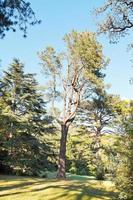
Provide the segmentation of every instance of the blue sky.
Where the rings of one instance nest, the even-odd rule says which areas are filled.
[[[30,0],[31,4],[33,8],[36,13],[37,18],[42,20],[42,23],[33,27],[30,27],[28,31],[28,36],[25,40],[22,36],[22,32],[18,31],[16,33],[8,32],[4,40],[0,40],[0,50],[1,68],[6,69],[12,61],[13,57],[19,58],[25,65],[25,71],[30,72],[37,73],[37,78],[41,85],[46,83],[43,76],[41,73],[41,67],[39,64],[40,60],[36,54],[47,46],[54,46],[58,50],[63,50],[64,46],[64,43],[62,39],[64,35],[74,29],[78,31],[95,31],[96,29],[94,16],[92,16],[91,12],[93,8],[103,4],[104,0],[96,0],[98,1],[90,0],[51,0]],[[113,85],[109,91],[110,93],[119,94],[123,98],[133,98],[133,85],[129,85],[129,80],[133,73],[132,64],[130,61],[131,57],[130,53],[126,51],[128,42],[133,40],[133,36],[129,36],[121,40],[117,45],[113,45],[109,44],[109,41],[104,35],[97,39],[103,44],[104,51],[104,55],[110,58],[111,61],[105,72],[106,72],[105,84],[106,83]]]

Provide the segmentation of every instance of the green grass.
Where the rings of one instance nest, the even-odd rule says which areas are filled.
[[[116,191],[114,185],[111,181],[98,181],[93,179],[93,177],[84,176],[68,175],[68,179],[66,181],[53,179],[33,178],[29,177],[5,176],[0,175],[0,200],[113,200],[116,195]],[[52,177],[52,174],[50,174],[50,177]]]

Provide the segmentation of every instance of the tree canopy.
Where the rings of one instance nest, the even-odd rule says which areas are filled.
[[[73,31],[66,35],[64,39],[66,43],[67,48],[67,52],[63,53],[58,53],[51,47],[46,48],[46,50],[42,51],[39,55],[42,61],[42,65],[45,72],[48,76],[49,83],[46,85],[50,86],[48,88],[49,97],[50,95],[52,102],[52,108],[55,117],[57,121],[61,126],[61,136],[60,147],[59,164],[59,168],[58,177],[65,178],[65,166],[66,146],[67,136],[69,127],[74,120],[82,98],[89,98],[93,92],[94,88],[99,88],[103,86],[103,80],[104,74],[103,76],[102,70],[106,64],[102,51],[102,47],[96,40],[94,33],[87,32],[83,32],[79,33],[75,31]],[[57,97],[60,98],[60,105],[56,109],[55,104]]]
[[[96,15],[103,14],[104,18],[102,22],[99,23],[99,28],[98,32],[101,33],[107,33],[112,41],[116,41],[118,39],[122,36],[122,37],[124,36],[131,31],[132,31],[133,27],[133,1],[131,0],[107,0],[105,4],[105,5],[100,8],[99,7],[96,11]]]
[[[32,8],[31,7],[30,3],[24,0],[0,0],[0,38],[6,37],[5,36],[7,31],[11,30],[14,32],[16,31],[17,27],[17,25],[22,32],[23,32],[23,36],[26,37],[27,35],[27,31],[28,25],[34,25],[41,22],[39,21],[41,20],[37,20],[35,16],[35,14]]]

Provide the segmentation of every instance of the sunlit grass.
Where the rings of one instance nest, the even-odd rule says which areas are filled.
[[[0,179],[0,200],[111,200],[115,198],[116,192],[114,185],[111,181],[98,181],[91,178],[93,177],[74,176],[70,176],[69,174],[68,180],[64,181],[60,181],[55,179],[49,179],[24,177],[8,176],[2,176],[1,174]]]

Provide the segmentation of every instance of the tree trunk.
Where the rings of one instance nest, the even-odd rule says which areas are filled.
[[[58,169],[57,178],[61,179],[65,179],[66,177],[66,146],[67,140],[68,126],[64,124],[65,125],[61,125],[61,132],[60,147],[59,158]]]
[[[101,156],[101,151],[100,150],[102,149],[101,142],[101,133],[98,129],[97,131],[96,140],[95,142],[96,146],[96,179],[99,180],[104,180],[105,178],[105,172]]]

